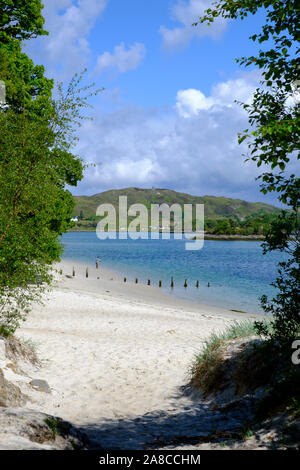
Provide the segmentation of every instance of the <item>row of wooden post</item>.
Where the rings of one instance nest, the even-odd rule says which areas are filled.
[[[174,288],[174,281],[172,276],[171,278],[170,287],[173,288]],[[188,286],[188,284],[187,279],[185,279],[184,286],[186,289]],[[199,280],[197,280],[195,285],[197,289],[198,287],[199,289]],[[162,287],[162,282],[163,281],[159,280],[159,287]],[[147,285],[150,286],[151,284],[151,282],[148,278]],[[138,278],[135,278],[135,283],[138,284]],[[124,282],[127,282],[127,278],[125,276],[124,278]],[[210,283],[209,284],[208,282],[207,287],[210,287]]]
[[[174,288],[174,281],[172,276],[170,286],[172,288]],[[188,286],[187,279],[185,279],[184,286],[186,289]],[[73,266],[72,271],[72,276],[75,277],[75,269]],[[88,278],[89,277],[88,268],[87,266],[86,271],[86,278]],[[199,289],[199,280],[197,280],[195,285],[197,289],[198,287]],[[162,287],[162,282],[163,281],[159,280],[159,287]],[[149,287],[151,284],[151,282],[149,278],[147,284]],[[135,278],[135,283],[138,284],[138,278]],[[125,276],[124,278],[124,282],[127,282],[127,278]],[[210,287],[210,283],[209,284],[208,282],[207,287]]]
[[[72,276],[75,277],[75,269],[73,266],[72,271]],[[87,266],[86,271],[86,278],[88,278],[89,277],[88,268]]]

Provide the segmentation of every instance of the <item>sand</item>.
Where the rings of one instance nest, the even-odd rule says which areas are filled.
[[[39,367],[27,366],[28,377],[47,381],[52,393],[45,393],[25,390],[32,400],[25,406],[29,409],[56,415],[86,429],[101,429],[101,445],[118,448],[116,442],[121,439],[119,448],[128,448],[132,445],[139,446],[124,437],[132,423],[144,422],[150,419],[157,425],[158,416],[178,416],[182,412],[195,417],[204,410],[197,394],[188,392],[189,370],[194,357],[201,349],[205,340],[211,332],[221,330],[232,321],[245,319],[249,316],[217,308],[190,303],[165,295],[159,288],[125,282],[114,273],[89,267],[89,278],[85,279],[85,265],[74,264],[77,276],[71,277],[73,263],[63,261],[59,266],[63,273],[57,276],[56,287],[48,294],[43,306],[35,305],[27,320],[18,331],[18,336],[34,343],[41,362]],[[106,433],[108,424],[113,431],[111,441]],[[143,432],[138,428],[139,435]]]

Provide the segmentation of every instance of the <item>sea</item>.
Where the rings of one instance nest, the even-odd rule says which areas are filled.
[[[278,263],[283,260],[283,254],[274,251],[263,256],[262,242],[252,241],[222,241],[206,240],[202,249],[198,250],[185,250],[186,239],[176,239],[171,235],[171,239],[151,239],[150,236],[146,239],[119,238],[102,240],[98,239],[95,232],[69,232],[60,237],[64,248],[62,259],[80,262],[88,265],[95,264],[96,256],[101,258],[100,268],[106,268],[134,282],[137,277],[139,283],[147,283],[149,279],[152,285],[157,286],[161,280],[163,291],[169,295],[202,304],[253,313],[263,313],[260,304],[260,297],[265,294],[271,299],[276,294],[276,290],[271,284],[276,277]],[[175,286],[171,289],[171,278]]]

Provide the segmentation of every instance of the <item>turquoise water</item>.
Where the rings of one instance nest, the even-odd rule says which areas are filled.
[[[149,278],[152,285],[158,285],[158,281],[162,280],[163,289],[170,294],[193,301],[205,304],[252,312],[260,312],[259,297],[264,294],[271,296],[275,294],[275,289],[269,285],[276,277],[276,265],[282,258],[281,253],[271,253],[263,256],[260,242],[234,241],[205,241],[203,249],[192,251],[185,250],[185,240],[161,240],[131,240],[99,240],[94,232],[71,232],[63,235],[62,240],[64,247],[63,259],[93,264],[97,255],[102,259],[101,266],[114,270],[132,281],[137,276],[140,282],[146,282]],[[170,277],[174,276],[174,290],[170,289]],[[187,278],[188,288],[182,287]],[[194,287],[197,280],[199,280],[199,288]],[[209,282],[211,287],[206,287]]]

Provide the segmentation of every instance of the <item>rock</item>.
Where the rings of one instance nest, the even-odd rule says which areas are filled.
[[[30,381],[30,384],[35,390],[46,393],[51,393],[51,390],[48,384],[45,380],[37,379],[32,379],[34,380]]]
[[[39,362],[35,352],[31,347],[27,345],[17,338],[13,336],[4,339],[6,350],[6,357],[11,361],[16,362],[20,359],[33,364],[37,366]]]
[[[5,407],[17,407],[23,405],[27,401],[27,397],[21,391],[19,387],[6,380],[3,373],[2,369],[0,369],[0,406]]]
[[[0,336],[0,361],[5,361],[6,359],[6,347],[4,338],[1,338]]]
[[[0,450],[32,450],[36,449],[53,450],[61,450],[84,449],[86,440],[85,434],[69,423],[64,421],[60,418],[24,408],[0,408]]]
[[[16,363],[10,363],[6,364],[5,368],[7,368],[11,370],[14,374],[20,374],[20,372],[21,372]]]

